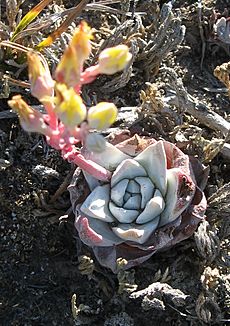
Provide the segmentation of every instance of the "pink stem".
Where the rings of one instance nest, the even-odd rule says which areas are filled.
[[[96,66],[92,66],[84,70],[85,71],[81,73],[81,77],[80,78],[81,84],[87,84],[93,82],[97,77],[100,74],[99,69],[99,65],[94,65]]]
[[[81,83],[77,84],[74,86],[74,88],[75,92],[79,95],[81,92]]]
[[[112,173],[103,167],[96,163],[90,160],[86,160],[83,155],[78,152],[74,151],[76,152],[71,151],[71,152],[66,153],[63,155],[64,159],[66,159],[70,162],[72,162],[79,166],[80,168],[94,177],[99,180],[104,181],[108,181],[111,179]]]
[[[46,102],[43,103],[47,113],[49,117],[49,125],[52,130],[56,130],[58,127],[58,120],[56,115],[54,111],[54,104],[51,102],[46,101]]]
[[[94,81],[100,73],[99,70],[99,65],[94,65],[96,66],[92,66],[86,69],[82,72],[81,71],[80,79],[80,83],[76,84],[74,87],[75,92],[78,94],[82,93],[81,92],[81,86],[85,84],[88,84]]]

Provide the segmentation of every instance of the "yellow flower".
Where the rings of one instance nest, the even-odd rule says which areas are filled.
[[[72,129],[73,129],[81,123],[86,117],[86,108],[83,102],[81,97],[77,94],[76,93],[73,88],[69,88],[64,84],[56,84],[55,88],[56,92],[55,105],[56,103],[55,112],[60,119],[67,128]]]
[[[91,45],[90,40],[93,38],[91,29],[86,22],[82,21],[73,36],[71,43],[76,50],[77,51],[78,59],[82,62],[83,62],[89,57],[91,50]]]
[[[36,132],[41,133],[45,135],[49,135],[50,133],[50,129],[44,121],[42,113],[36,110],[31,107],[22,99],[20,95],[16,95],[18,96],[13,96],[13,98],[12,99],[8,101],[8,105],[18,114],[20,122],[22,128],[28,132]]]
[[[79,83],[80,81],[81,66],[79,61],[77,58],[77,53],[75,49],[72,45],[69,45],[66,49],[56,69],[55,74],[55,78],[58,83],[64,83],[69,87],[73,87]]]
[[[77,85],[80,81],[80,77],[83,67],[84,62],[88,57],[91,51],[91,47],[90,40],[92,37],[92,33],[90,28],[86,22],[81,22],[68,46],[65,51],[56,69],[55,74],[56,80],[60,83],[65,83],[69,87],[73,87]]]
[[[48,65],[44,58],[36,52],[31,51],[27,53],[28,67],[29,76],[29,80],[31,84],[31,94],[35,97],[41,101],[43,97],[48,96],[52,96],[53,94],[54,82],[51,76]]]
[[[99,56],[99,63],[98,61],[99,68],[99,72],[105,74],[110,75],[120,71],[123,70],[130,61],[132,57],[132,55],[129,51],[128,47],[125,45],[119,45],[114,47],[108,48],[102,51]]]
[[[112,103],[104,102],[100,102],[95,106],[90,108],[88,112],[88,116],[87,119],[90,127],[94,129],[102,130],[108,127],[115,122],[117,115],[117,110],[116,106]]]

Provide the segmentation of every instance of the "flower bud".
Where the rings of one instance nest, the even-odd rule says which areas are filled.
[[[132,57],[132,55],[129,51],[128,47],[125,45],[119,45],[114,47],[113,47],[103,50],[99,56],[99,60],[98,64],[99,66],[99,71],[101,74],[105,74],[110,75],[120,71],[124,69],[130,61]]]
[[[91,29],[86,22],[82,21],[73,36],[71,43],[75,49],[76,49],[78,58],[82,63],[89,57],[91,50],[91,44],[90,40],[93,38]]]
[[[55,112],[60,119],[67,128],[72,129],[74,128],[82,122],[86,117],[86,108],[83,102],[81,97],[77,94],[76,93],[73,88],[67,88],[65,84],[56,84],[55,88],[56,92],[55,105],[56,103]]]
[[[55,78],[58,83],[63,83],[67,85],[69,87],[73,87],[80,82],[81,65],[80,64],[79,60],[78,60],[76,51],[72,45],[69,45],[66,49],[56,69],[55,74]]]
[[[12,99],[8,101],[8,105],[18,114],[20,122],[22,128],[28,132],[37,132],[49,136],[51,131],[49,127],[45,122],[43,116],[43,114],[29,106],[28,105],[21,97],[22,96],[18,95],[12,98]]]
[[[90,128],[102,130],[107,128],[112,124],[115,122],[117,115],[117,110],[116,106],[112,103],[105,102],[101,102],[96,105],[97,106],[92,107],[89,109],[87,118]]]
[[[80,81],[80,77],[83,67],[84,62],[88,57],[91,51],[91,47],[90,40],[92,37],[91,29],[86,22],[82,22],[77,29],[73,37],[65,51],[56,69],[55,75],[57,82],[61,83],[65,83],[69,87],[73,87],[77,85]]]
[[[43,97],[48,96],[52,96],[53,94],[54,85],[54,81],[51,76],[48,66],[45,60],[46,59],[41,60],[42,57],[35,52],[31,51],[27,53],[28,67],[29,76],[29,80],[31,84],[31,94],[35,97],[41,101]]]

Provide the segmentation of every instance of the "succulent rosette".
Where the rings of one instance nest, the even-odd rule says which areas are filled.
[[[146,139],[135,136],[113,145],[107,142],[93,152],[89,147],[83,148],[82,153],[86,159],[89,159],[111,172],[111,179],[107,182],[100,181],[85,173],[85,177],[88,183],[90,192],[83,202],[79,205],[76,194],[77,180],[75,175],[69,188],[74,211],[76,218],[75,225],[82,241],[93,249],[95,255],[100,264],[110,268],[116,273],[116,260],[121,257],[127,260],[127,268],[137,265],[148,259],[157,251],[166,249],[191,236],[196,229],[199,222],[203,219],[207,204],[203,192],[207,179],[207,171],[197,159],[189,157],[173,144],[162,140]]]

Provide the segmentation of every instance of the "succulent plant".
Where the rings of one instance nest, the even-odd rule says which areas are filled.
[[[86,147],[81,151],[84,157],[93,161],[112,173],[109,182],[102,182],[85,173],[85,176],[91,191],[82,204],[78,204],[76,200],[76,188],[75,177],[69,188],[76,218],[75,225],[82,241],[93,249],[95,255],[100,263],[116,272],[116,260],[121,257],[127,260],[126,268],[137,265],[151,257],[158,250],[168,248],[192,235],[198,224],[202,220],[207,206],[203,190],[207,180],[207,173],[203,173],[205,169],[197,159],[189,157],[173,144],[163,140],[145,139],[135,136],[113,146],[107,142],[97,151]],[[98,137],[92,134],[87,137]]]
[[[116,264],[118,257],[127,261],[126,268],[136,265],[146,260],[156,251],[167,248],[192,235],[197,225],[204,217],[204,213],[207,205],[203,192],[207,177],[203,172],[205,168],[196,159],[190,158],[169,142],[150,139],[144,139],[136,136],[125,141],[114,145],[108,142],[100,135],[93,133],[94,129],[101,130],[106,129],[116,120],[117,108],[112,102],[101,102],[87,109],[81,97],[81,91],[82,85],[90,83],[102,73],[109,75],[124,69],[130,61],[132,56],[126,44],[105,49],[100,53],[97,64],[84,69],[84,63],[91,51],[91,44],[92,32],[86,22],[81,22],[63,55],[55,71],[55,80],[51,75],[44,57],[37,52],[33,51],[28,52],[29,78],[31,86],[31,93],[44,105],[45,115],[31,107],[19,96],[15,96],[7,102],[11,108],[18,113],[22,127],[29,132],[38,132],[46,136],[47,143],[56,149],[60,150],[63,158],[79,166],[83,170],[91,192],[82,204],[78,206],[74,180],[69,188],[76,218],[76,227],[83,242],[92,248],[99,262],[116,272],[117,268]],[[80,151],[79,143],[84,146]]]

